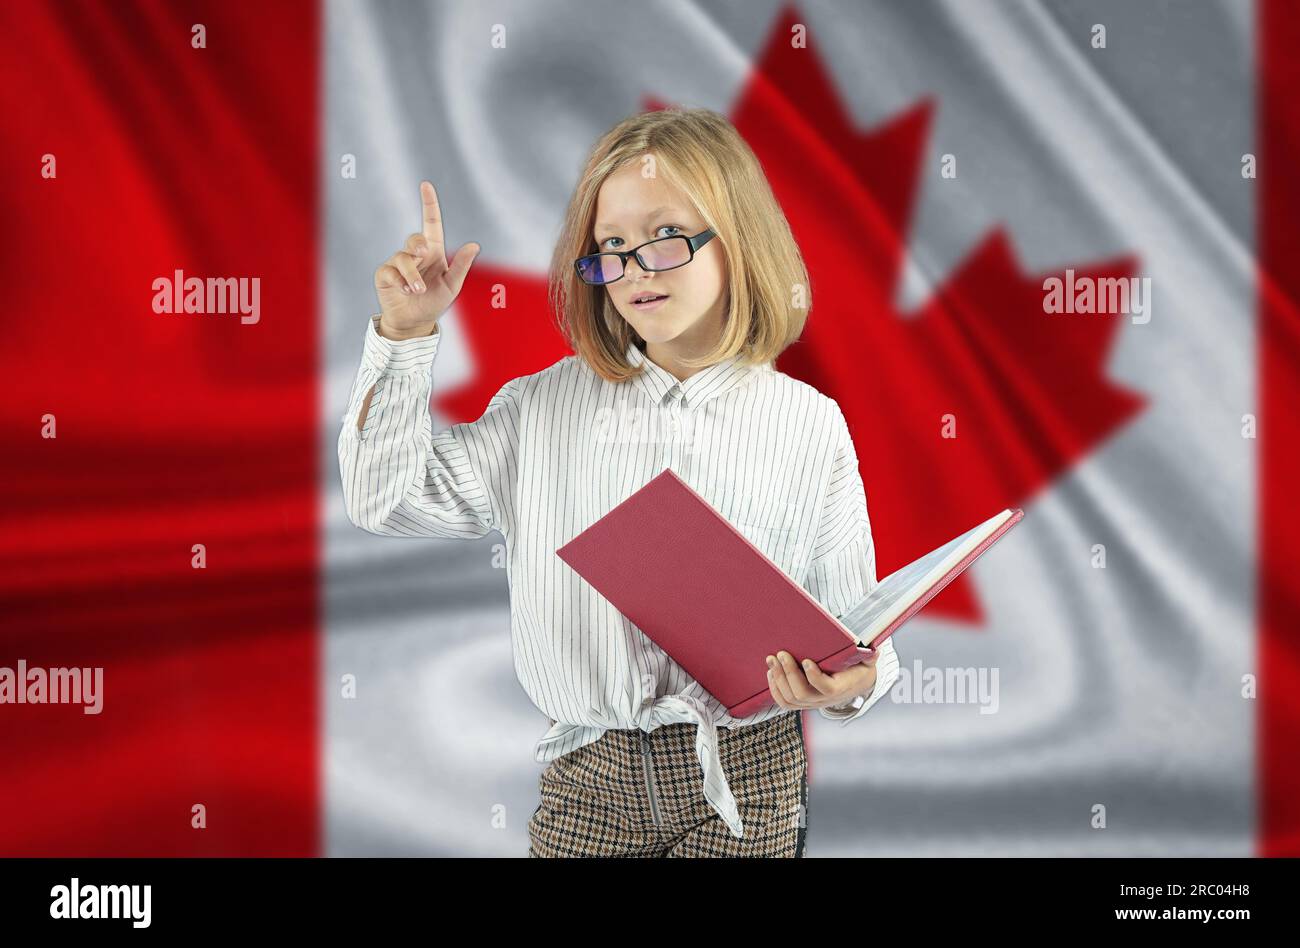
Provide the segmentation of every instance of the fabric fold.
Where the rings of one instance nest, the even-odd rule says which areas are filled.
[[[703,792],[707,801],[721,817],[735,837],[744,839],[744,829],[735,800],[721,764],[716,722],[703,702],[696,696],[678,694],[662,696],[652,703],[643,730],[651,731],[660,726],[673,723],[696,724],[695,747],[703,777]],[[608,729],[599,727],[556,721],[538,742],[534,756],[538,762],[549,762],[599,738]]]
[[[695,696],[678,694],[661,696],[651,705],[651,719],[656,726],[669,723],[696,723],[696,751],[703,773],[705,798],[728,826],[734,837],[744,838],[744,830],[737,806],[721,764],[716,724],[703,703]]]

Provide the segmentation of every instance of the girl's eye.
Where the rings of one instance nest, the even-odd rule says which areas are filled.
[[[673,236],[678,236],[683,229],[676,225],[662,225],[656,229],[655,238]],[[623,238],[615,237],[609,237],[602,242],[601,249],[612,250],[617,247],[608,246],[611,241],[621,241]],[[664,230],[673,230],[680,233],[668,234],[658,233]]]

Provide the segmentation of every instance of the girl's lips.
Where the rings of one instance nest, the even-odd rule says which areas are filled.
[[[655,309],[664,304],[669,297],[667,295],[663,295],[658,298],[645,302],[633,302],[633,306],[639,311],[646,311]]]

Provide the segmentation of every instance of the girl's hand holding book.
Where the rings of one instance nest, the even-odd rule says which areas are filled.
[[[779,651],[776,656],[767,656],[769,687],[778,705],[787,709],[796,709],[845,706],[856,696],[870,694],[876,683],[878,650],[864,661],[832,674],[825,674],[811,658],[798,663],[787,651]]]

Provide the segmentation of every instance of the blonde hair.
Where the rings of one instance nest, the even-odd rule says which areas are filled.
[[[712,351],[685,364],[699,368],[738,355],[746,365],[768,364],[801,335],[812,302],[807,270],[785,216],[755,155],[728,119],[714,110],[694,108],[651,111],[631,116],[609,130],[595,143],[567,208],[549,272],[549,303],[573,351],[607,381],[620,382],[644,370],[627,362],[627,346],[645,342],[614,306],[605,287],[585,284],[575,272],[574,259],[598,250],[593,233],[597,197],[604,180],[625,165],[653,154],[654,170],[682,190],[725,248],[729,303],[722,335]]]

